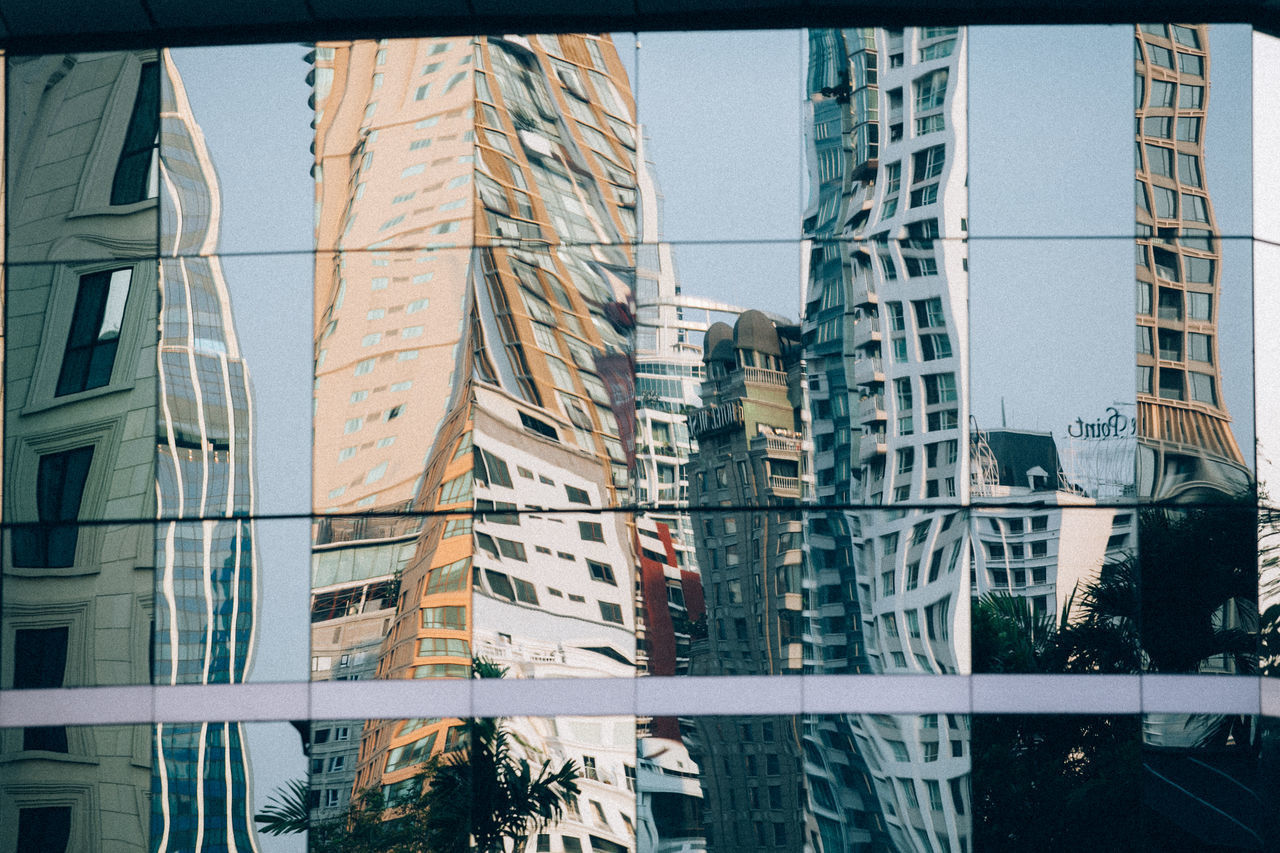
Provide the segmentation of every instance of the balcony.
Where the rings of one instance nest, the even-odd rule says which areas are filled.
[[[801,439],[778,436],[772,436],[760,435],[750,440],[749,447],[752,451],[764,450],[770,455],[778,455],[797,456],[802,452],[803,448]]]
[[[887,454],[886,434],[882,431],[860,435],[859,444],[859,454],[860,462],[866,464],[878,456]]]
[[[787,384],[787,376],[785,372],[750,366],[741,367],[744,382],[757,384],[777,386],[785,388]]]
[[[851,290],[852,306],[878,305],[879,301],[878,295],[875,289],[874,280],[869,276],[860,276],[853,282]]]
[[[860,386],[883,385],[885,381],[882,359],[878,357],[855,359],[854,366],[854,383]]]
[[[888,421],[883,394],[877,394],[860,399],[858,414],[860,423],[866,425],[871,423]]]
[[[768,484],[770,488],[774,493],[789,496],[800,497],[800,478],[770,474],[768,478]]]
[[[879,345],[882,339],[880,326],[878,318],[865,317],[854,321],[852,339],[854,348],[861,348],[872,344]]]

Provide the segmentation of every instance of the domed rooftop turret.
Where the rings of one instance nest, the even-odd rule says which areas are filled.
[[[734,344],[737,349],[746,349],[772,355],[782,355],[777,332],[773,322],[762,312],[752,309],[742,313],[738,319],[734,331]]]
[[[715,360],[733,362],[732,342],[734,337],[734,331],[724,322],[716,322],[709,327],[704,335],[703,348],[703,362],[709,362]],[[720,347],[720,343],[729,343],[729,347]],[[717,348],[722,351],[717,353]]]

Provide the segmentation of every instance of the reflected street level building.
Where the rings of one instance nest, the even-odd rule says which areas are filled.
[[[972,496],[982,504],[973,508],[973,594],[975,598],[996,592],[1027,598],[1034,617],[1057,616],[1075,595],[1074,612],[1083,586],[1097,579],[1104,564],[1133,555],[1137,545],[1135,511],[1098,504],[1096,499],[1071,481],[1062,467],[1054,439],[1051,433],[1003,429],[972,432]],[[1026,504],[1043,504],[1032,509]]]
[[[968,671],[969,526],[959,508],[968,497],[967,266],[966,31],[953,27],[810,30],[807,90],[811,200],[803,224],[809,248],[803,339],[813,426],[816,501],[862,505],[864,509],[810,515],[809,548],[817,607],[809,619],[814,672],[951,673]],[[846,720],[860,766],[872,777],[877,804],[863,804],[870,825],[902,850],[963,850],[970,846],[967,721],[958,718],[856,715]]]
[[[634,456],[634,398],[631,356],[637,194],[634,107],[616,50],[606,36],[513,36],[320,44],[315,51],[317,239],[315,504],[336,532],[315,537],[313,664],[317,677],[344,677],[343,660],[385,678],[468,678],[473,657],[493,662],[511,679],[635,674],[635,533],[628,514],[596,511],[629,500]],[[634,778],[634,732],[628,746],[583,721],[560,717],[551,733],[528,721],[511,721],[534,755],[574,757],[584,770],[583,795],[606,813],[607,831],[591,815],[571,815],[556,831],[604,844],[632,844],[635,805],[623,781]],[[329,782],[313,783],[313,806],[341,805],[354,789],[405,790],[427,759],[461,746],[461,720],[365,723],[353,786],[331,798]],[[440,511],[397,528],[395,555],[374,565],[358,553],[390,542],[371,517],[341,519],[346,514]]]
[[[698,558],[706,600],[706,632],[692,642],[690,670],[693,675],[799,674],[803,667],[803,525],[801,512],[778,505],[798,505],[804,486],[812,486],[807,470],[804,383],[799,326],[773,320],[758,310],[743,311],[732,328],[718,321],[706,331],[702,349],[706,373],[700,407],[691,413],[688,424],[699,447],[691,459],[694,504],[701,507],[730,506],[730,510],[696,513]],[[707,850],[803,849],[808,815],[805,784],[777,784],[783,779],[802,780],[803,764],[799,718],[770,716],[758,718],[696,718],[686,722],[689,755],[702,770],[702,814]]]
[[[227,287],[215,258],[220,203],[213,168],[168,52],[145,51],[8,58],[7,328],[5,359],[5,521],[41,523],[13,529],[4,554],[4,679],[12,687],[230,683],[244,681],[253,654],[256,583],[249,381],[235,338]],[[95,729],[46,728],[6,733],[0,850],[38,842],[42,850],[191,850],[255,850],[242,730],[238,723]],[[131,524],[77,525],[77,521],[132,520]]]

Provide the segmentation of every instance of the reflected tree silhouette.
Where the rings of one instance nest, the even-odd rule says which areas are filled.
[[[314,853],[504,853],[508,839],[518,841],[560,819],[578,796],[579,766],[571,759],[555,768],[547,758],[536,764],[527,757],[535,751],[498,718],[467,719],[458,751],[432,757],[415,777],[416,783],[404,794],[387,801],[381,788],[372,786],[354,794],[346,812],[324,821],[309,821],[308,787],[299,779],[278,790],[255,820],[263,833],[275,835],[309,832],[308,849]],[[488,659],[476,658],[471,669],[474,678],[502,678],[507,670]]]

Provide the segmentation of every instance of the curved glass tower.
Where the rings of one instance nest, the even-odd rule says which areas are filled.
[[[239,354],[226,284],[216,255],[220,206],[216,176],[175,67],[167,51],[162,53],[159,174],[160,214],[160,320],[156,470],[157,525],[155,542],[156,590],[153,679],[156,684],[237,683],[245,679],[254,645],[256,569],[253,532],[252,418],[248,371]],[[204,722],[193,724],[159,724],[156,729],[151,838],[152,850],[255,851],[241,724]]]

